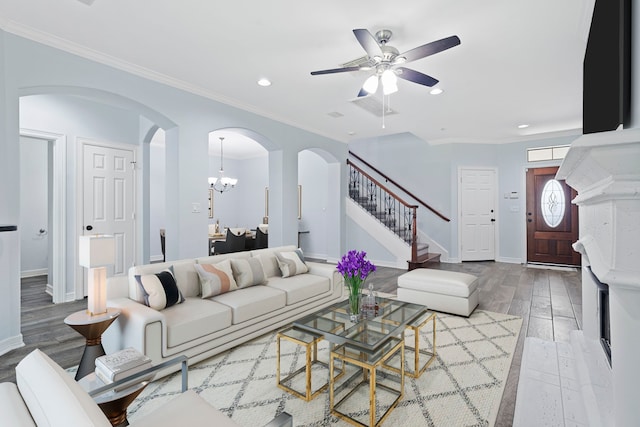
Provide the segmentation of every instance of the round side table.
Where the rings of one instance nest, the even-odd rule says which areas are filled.
[[[139,383],[131,385],[122,390],[116,391],[110,391],[93,398],[114,427],[128,426],[127,413],[127,408],[144,389],[150,381],[143,378]],[[90,392],[105,385],[93,372],[78,381],[85,391]]]
[[[101,342],[101,335],[121,313],[121,309],[107,308],[107,312],[102,314],[92,315],[85,310],[74,313],[66,317],[64,321],[65,323],[86,338],[86,345],[75,377],[76,381],[95,371],[95,358],[106,354]]]

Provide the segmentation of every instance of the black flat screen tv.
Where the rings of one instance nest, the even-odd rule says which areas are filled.
[[[625,127],[629,124],[630,107],[631,49],[631,0],[596,0],[585,55],[583,67],[583,134],[614,130],[621,124]]]

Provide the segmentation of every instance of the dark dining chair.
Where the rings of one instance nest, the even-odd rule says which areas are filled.
[[[268,232],[263,232],[260,227],[256,227],[255,244],[255,249],[263,249],[268,247]]]
[[[246,231],[243,230],[239,235],[234,234],[230,229],[227,229],[227,232],[225,241],[214,241],[214,255],[218,254],[222,254],[242,251],[245,249]]]
[[[166,229],[162,228],[160,230],[160,235],[161,249],[163,257],[163,262],[166,262],[165,247],[165,230]]]

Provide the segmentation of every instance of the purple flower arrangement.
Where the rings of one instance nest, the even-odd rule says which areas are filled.
[[[338,272],[343,276],[345,284],[349,292],[349,297],[350,313],[353,319],[358,317],[360,310],[360,295],[363,284],[370,273],[376,271],[376,266],[369,261],[365,259],[366,255],[365,251],[350,250],[347,254],[343,255],[340,261],[337,265]]]

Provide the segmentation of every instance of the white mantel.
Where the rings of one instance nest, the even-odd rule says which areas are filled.
[[[579,193],[573,202],[579,205],[580,237],[573,247],[583,255],[583,266],[589,266],[600,281],[609,285],[612,365],[610,371],[610,378],[599,382],[595,381],[595,396],[610,396],[599,411],[602,425],[628,426],[640,425],[640,405],[638,401],[640,386],[640,282],[640,129],[628,129],[585,135],[574,141],[557,174],[557,179],[563,179]],[[596,283],[585,268],[582,273],[583,299],[583,334],[587,347],[594,349],[600,348]],[[604,351],[591,351],[584,356],[598,359],[586,364],[603,366]],[[607,415],[613,412],[613,420]]]

